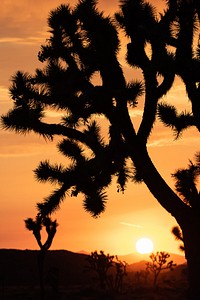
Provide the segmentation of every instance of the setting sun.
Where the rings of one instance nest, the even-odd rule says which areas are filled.
[[[141,239],[137,240],[136,244],[136,248],[137,252],[139,252],[141,254],[147,254],[153,251],[153,247],[154,247],[152,240],[151,240],[148,238],[139,238]]]

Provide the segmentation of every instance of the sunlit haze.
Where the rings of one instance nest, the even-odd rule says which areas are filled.
[[[153,242],[155,251],[167,251],[173,253],[179,253],[179,244],[171,233],[171,228],[176,225],[176,220],[159,205],[145,185],[130,182],[124,193],[117,193],[117,186],[113,183],[108,192],[108,204],[105,212],[97,219],[92,218],[82,207],[82,197],[67,197],[56,214],[51,217],[56,218],[59,225],[51,249],[65,249],[76,252],[83,250],[88,252],[96,250],[103,250],[111,254],[128,254],[136,251],[135,246],[137,240],[147,235]],[[48,159],[52,163],[64,163],[65,159],[57,152],[56,141],[51,142],[32,134],[26,136],[0,130],[0,180],[1,184],[0,195],[0,208],[1,212],[0,225],[0,248],[33,249],[39,249],[32,234],[24,228],[24,219],[36,216],[36,203],[40,201],[52,191],[52,186],[48,184],[42,184],[36,181],[33,171],[41,161]],[[9,98],[8,89],[12,75],[18,70],[33,72],[41,64],[37,59],[37,54],[41,46],[48,37],[47,18],[50,11],[64,1],[52,0],[28,0],[13,1],[1,0],[0,7],[0,115],[5,114],[12,106],[12,102]],[[186,167],[189,159],[193,159],[199,145],[197,133],[194,129],[190,129],[177,141],[170,130],[157,122],[148,144],[149,151],[152,159],[161,174],[173,189],[174,183],[171,175],[177,168]],[[177,103],[179,109],[190,109],[185,94],[184,85],[177,79],[174,86],[166,98],[171,102]],[[117,1],[99,0],[99,7],[110,15],[117,10]],[[119,58],[128,79],[136,79],[138,72],[127,68],[123,55],[125,51],[122,46]],[[131,115],[136,125],[141,117],[142,102]],[[150,1],[158,5],[165,1]],[[58,116],[50,114],[52,120]],[[70,5],[74,5],[75,1],[70,1]]]

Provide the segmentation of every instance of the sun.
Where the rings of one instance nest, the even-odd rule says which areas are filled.
[[[154,247],[152,240],[148,238],[139,238],[141,239],[137,240],[136,244],[136,248],[137,252],[139,252],[141,254],[147,254],[152,252]]]

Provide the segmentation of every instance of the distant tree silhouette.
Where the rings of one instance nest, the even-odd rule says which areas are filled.
[[[10,91],[15,107],[1,118],[4,129],[13,130],[18,133],[28,133],[32,131],[51,141],[55,135],[63,138],[58,144],[58,150],[72,162],[68,167],[58,164],[52,165],[48,160],[41,162],[35,172],[37,179],[42,182],[57,183],[58,188],[38,206],[39,214],[46,217],[57,209],[66,196],[83,194],[83,208],[95,217],[104,211],[107,199],[106,190],[111,183],[113,178],[117,177],[117,191],[124,191],[128,181],[144,182],[152,194],[167,212],[175,218],[182,231],[188,268],[188,277],[190,285],[190,300],[200,299],[200,280],[199,276],[200,264],[200,216],[199,200],[192,191],[192,201],[186,201],[168,185],[159,173],[149,155],[147,145],[150,136],[153,132],[155,121],[159,119],[163,124],[172,129],[177,139],[181,137],[186,129],[193,126],[200,131],[200,106],[199,102],[200,82],[200,44],[198,38],[200,27],[200,2],[196,0],[167,0],[164,12],[158,15],[154,6],[143,0],[120,0],[120,11],[115,14],[115,18],[107,17],[97,9],[97,0],[80,0],[73,9],[68,5],[62,5],[50,13],[48,20],[51,35],[46,44],[42,46],[38,56],[39,60],[44,63],[44,69],[37,69],[33,75],[19,71],[13,76]],[[191,107],[190,111],[179,112],[174,105],[164,102],[163,98],[172,87],[176,76],[182,79]],[[132,68],[139,68],[144,76],[141,81],[127,81],[118,58],[120,43],[118,32],[123,29],[127,37],[126,62]],[[131,115],[141,98],[141,95],[144,99],[143,115],[138,130]],[[62,113],[61,119],[56,123],[48,122],[45,118],[45,113],[50,108]],[[102,119],[107,121],[109,135],[103,136],[104,130],[100,130]],[[99,75],[99,84],[94,81],[95,75]]]
[[[151,260],[151,262],[147,262],[146,265],[146,270],[151,272],[153,275],[153,283],[154,289],[157,285],[157,281],[160,274],[162,270],[168,270],[172,271],[176,264],[175,265],[171,259],[171,261],[167,261],[170,256],[170,254],[163,251],[159,251],[161,252],[156,252],[156,254],[153,253],[149,256]]]
[[[118,259],[118,256],[115,256],[116,261],[114,262],[115,274],[114,278],[112,278],[112,286],[113,286],[115,291],[118,292],[122,292],[123,288],[123,285],[124,277],[127,276],[127,270],[126,272],[127,263]]]
[[[50,247],[52,243],[54,236],[55,236],[58,224],[56,220],[52,221],[50,217],[48,217],[40,218],[38,215],[35,220],[31,218],[26,219],[25,221],[25,225],[28,230],[32,232],[40,248],[40,250],[38,254],[38,263],[40,280],[41,298],[41,300],[43,300],[45,295],[44,282],[44,262],[46,254]],[[41,235],[41,231],[44,226],[45,229],[47,234],[47,238],[45,242],[43,243],[42,244]]]
[[[114,255],[106,254],[103,253],[105,252],[101,250],[99,254],[97,251],[91,252],[91,253],[87,258],[88,264],[89,262],[89,267],[90,269],[95,271],[98,275],[100,286],[102,289],[106,288],[106,287],[108,283],[108,273],[109,269],[113,266],[113,263]]]
[[[117,256],[106,254],[101,250],[100,252],[96,251],[92,252],[91,253],[87,258],[87,260],[89,264],[89,269],[94,271],[97,273],[100,284],[100,287],[103,289],[108,288],[116,292],[118,292],[122,291],[123,282],[124,276],[128,275],[127,274],[126,269],[127,263],[125,262],[120,261]]]

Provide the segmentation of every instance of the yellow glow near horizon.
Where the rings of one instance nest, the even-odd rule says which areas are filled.
[[[152,252],[154,247],[152,240],[151,240],[148,238],[139,238],[141,239],[137,240],[136,244],[136,248],[137,252],[139,252],[141,254],[147,254]]]

